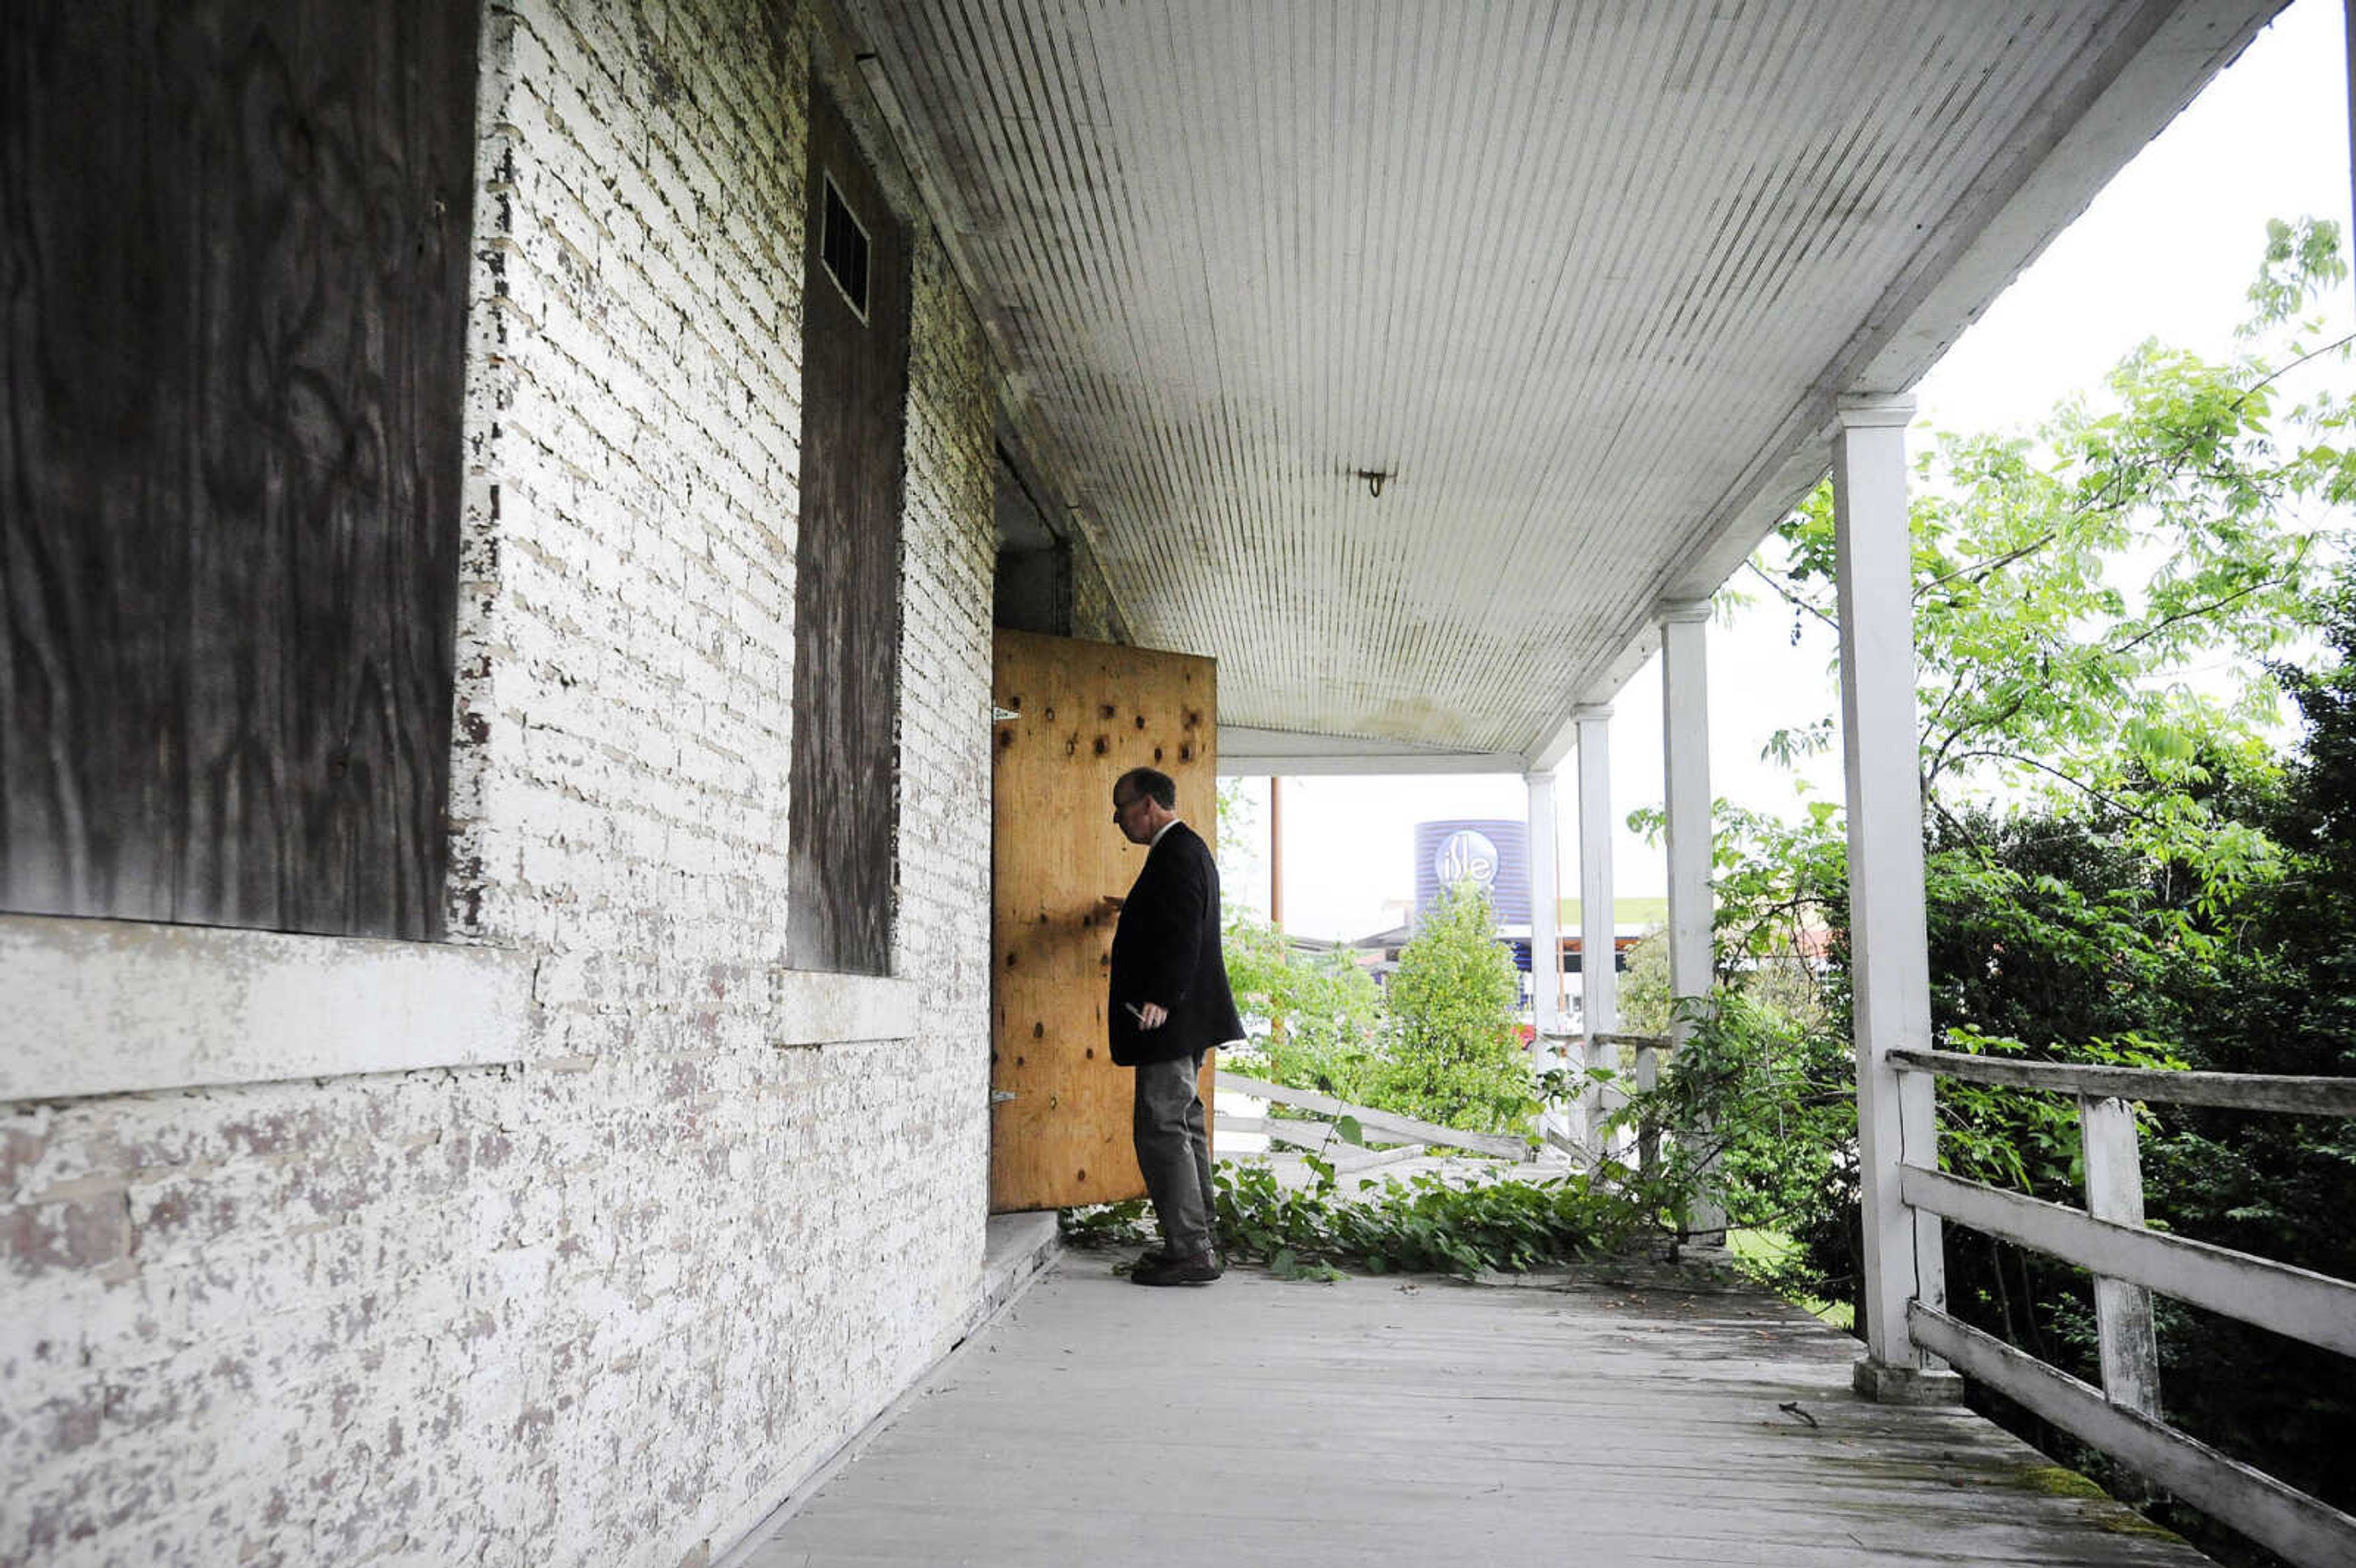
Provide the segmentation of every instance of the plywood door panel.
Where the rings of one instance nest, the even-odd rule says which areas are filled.
[[[1118,777],[1132,766],[1157,766],[1177,781],[1179,813],[1215,848],[1215,665],[1206,658],[1001,630],[997,634],[994,689],[999,711],[994,739],[992,1211],[1012,1211],[1116,1200],[1144,1194],[1130,1134],[1133,1073],[1110,1062],[1106,1038],[1107,980],[1115,916],[1101,904],[1106,894],[1126,894],[1147,852],[1128,843],[1111,820],[1110,794]],[[1205,1057],[1202,1092],[1208,1105],[1215,1061]]]

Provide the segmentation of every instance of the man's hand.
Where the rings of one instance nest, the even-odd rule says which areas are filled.
[[[1136,1016],[1141,1029],[1146,1030],[1157,1029],[1165,1023],[1169,1016],[1167,1011],[1162,1005],[1148,1002],[1136,1008]]]

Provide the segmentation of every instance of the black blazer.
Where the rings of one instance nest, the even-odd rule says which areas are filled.
[[[1219,881],[1214,859],[1202,837],[1182,821],[1170,827],[1151,849],[1122,906],[1111,946],[1108,1026],[1112,1060],[1123,1067],[1189,1056],[1243,1037],[1221,952]],[[1160,1004],[1171,1016],[1158,1029],[1142,1030],[1130,1007]]]

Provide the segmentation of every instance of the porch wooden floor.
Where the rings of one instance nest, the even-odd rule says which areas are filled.
[[[1512,1287],[1366,1276],[1331,1285],[1289,1283],[1243,1270],[1205,1289],[1144,1290],[1110,1273],[1111,1254],[1067,1253],[1016,1306],[905,1400],[895,1417],[744,1563],[751,1568],[843,1564],[1122,1565],[1492,1563],[1924,1564],[1987,1563],[2193,1565],[2209,1561],[2112,1502],[2056,1494],[2045,1458],[1967,1413],[1878,1408],[1848,1392],[1855,1343],[1779,1302],[1654,1270]]]

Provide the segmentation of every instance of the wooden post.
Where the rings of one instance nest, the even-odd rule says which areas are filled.
[[[1525,773],[1530,898],[1530,952],[1534,1024],[1538,1032],[1559,1031],[1558,1017],[1562,994],[1558,856],[1556,850],[1555,774],[1547,772]]]
[[[1283,930],[1281,828],[1281,778],[1271,773],[1269,780],[1269,923],[1281,939]],[[1272,1010],[1269,1037],[1269,1059],[1271,1077],[1276,1073],[1280,1053],[1288,1038],[1288,1019],[1282,1012]]]
[[[1657,1048],[1646,1043],[1636,1048],[1633,1061],[1634,1086],[1639,1094],[1646,1093],[1658,1087],[1659,1054]],[[1658,1127],[1645,1119],[1636,1132],[1636,1151],[1637,1169],[1645,1176],[1651,1176],[1657,1169],[1660,1135]]]
[[[1281,933],[1283,922],[1281,824],[1281,778],[1271,774],[1269,781],[1269,842],[1270,884],[1269,891],[1270,923]]]
[[[2157,1418],[2159,1413],[2159,1376],[2150,1296],[2145,1287],[2097,1275],[2094,1285],[2103,1388],[2108,1402]],[[2145,1224],[2144,1195],[2139,1166],[2138,1135],[2132,1106],[2122,1098],[2079,1096],[2087,1211],[2094,1218],[2137,1228]]]
[[[1530,898],[1529,943],[1533,1029],[1531,1067],[1542,1072],[1566,1064],[1557,1054],[1561,1037],[1562,955],[1559,936],[1558,867],[1556,848],[1555,774],[1549,771],[1525,773]],[[1563,1113],[1551,1097],[1541,1110],[1542,1126],[1559,1134]]]
[[[1712,797],[1709,782],[1706,654],[1708,601],[1662,605],[1665,836],[1668,867],[1670,992],[1678,1012],[1667,1030],[1673,1042],[1691,1032],[1691,1009],[1708,1001],[1712,976]],[[1724,1241],[1725,1215],[1713,1198],[1697,1198],[1684,1221],[1687,1233],[1697,1243],[1718,1244]],[[1640,1057],[1639,1090],[1654,1086]],[[1714,1174],[1714,1162],[1698,1174],[1707,1184]],[[1707,1139],[1710,1129],[1702,1127],[1696,1134]]]
[[[1869,1355],[1856,1369],[1858,1392],[1889,1403],[1955,1398],[1954,1374],[1937,1372],[1912,1342],[1906,1317],[1910,1300],[1944,1308],[1944,1263],[1939,1219],[1907,1205],[1899,1192],[1901,1165],[1936,1169],[1934,1083],[1928,1073],[1901,1074],[1888,1058],[1890,1051],[1928,1049],[1931,1030],[1912,610],[1912,561],[1904,440],[1913,400],[1897,396],[1841,399],[1834,459],[1838,603],[1846,775],[1864,1264],[1861,1296]]]
[[[1577,732],[1582,1030],[1585,1038],[1585,1066],[1617,1073],[1617,1048],[1605,1038],[1617,1031],[1616,961],[1609,748],[1610,706],[1581,709],[1576,715]],[[1591,1157],[1600,1161],[1610,1154],[1601,1127],[1608,1112],[1606,1093],[1591,1085],[1581,1097],[1579,1135]]]

